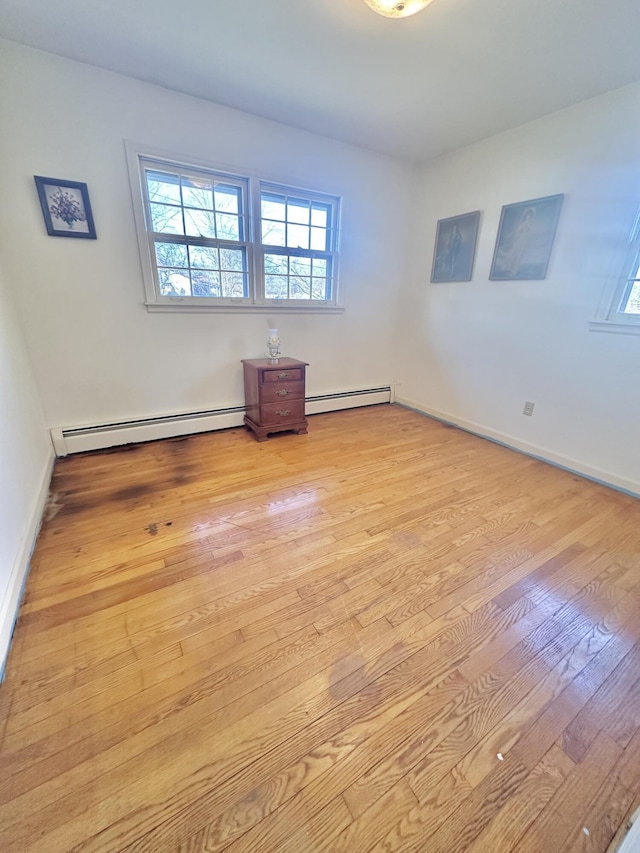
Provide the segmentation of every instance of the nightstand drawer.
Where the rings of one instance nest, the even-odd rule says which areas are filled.
[[[298,381],[303,379],[303,371],[298,368],[282,369],[284,368],[276,368],[272,370],[264,370],[262,373],[262,381],[266,383],[277,382]]]
[[[304,408],[305,404],[303,399],[265,404],[260,406],[260,414],[262,423],[266,425],[275,425],[292,421],[299,421],[304,419],[305,415]]]
[[[304,388],[305,384],[303,381],[289,382],[284,382],[281,380],[279,384],[271,383],[265,383],[261,388],[261,403],[284,402],[304,398]]]

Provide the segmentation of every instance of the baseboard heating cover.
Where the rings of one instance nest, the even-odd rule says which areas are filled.
[[[236,427],[243,424],[244,406],[231,406],[205,411],[173,414],[135,420],[75,427],[56,428],[51,430],[51,437],[57,456],[62,457],[70,454],[113,447],[128,444],[181,436]],[[305,410],[307,415],[392,402],[392,390],[389,385],[371,388],[345,391],[306,397]]]

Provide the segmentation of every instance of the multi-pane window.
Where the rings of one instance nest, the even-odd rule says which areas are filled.
[[[612,300],[610,296],[608,311],[591,327],[600,325],[606,331],[606,324],[612,324],[612,329],[616,331],[625,331],[636,334],[640,333],[640,209],[639,209],[628,239],[626,255],[620,277],[614,291]]]
[[[255,178],[185,166],[150,156],[142,156],[128,147],[133,173],[137,167],[142,193],[134,198],[144,271],[148,305],[183,307],[268,307],[276,303],[283,306],[335,309],[338,305],[337,282],[337,247],[339,199],[328,195],[261,182]]]
[[[144,168],[145,188],[150,233],[152,238],[159,295],[169,297],[184,297],[245,298],[249,296],[246,227],[246,185],[220,177],[195,175],[187,172],[160,169],[155,165]]]
[[[331,301],[333,292],[333,278],[335,234],[334,212],[336,204],[335,200],[322,201],[299,194],[289,194],[282,188],[263,186],[261,193],[261,227],[265,281],[264,291],[266,299]]]
[[[629,315],[640,315],[640,258],[636,257],[628,274],[622,294],[619,310],[621,313]]]
[[[619,274],[614,281],[608,281],[595,317],[589,324],[591,331],[637,335],[640,334],[640,207],[627,240],[626,251],[620,246],[620,254],[623,258],[622,269],[618,268]]]

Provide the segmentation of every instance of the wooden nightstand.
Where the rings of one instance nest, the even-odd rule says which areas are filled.
[[[258,441],[266,440],[269,433],[285,431],[296,431],[298,435],[307,433],[308,425],[305,416],[305,371],[307,363],[290,358],[280,357],[277,364],[268,359],[250,359],[242,360],[244,371],[245,411],[244,424],[254,432]]]

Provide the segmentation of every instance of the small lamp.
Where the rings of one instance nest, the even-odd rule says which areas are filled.
[[[277,364],[281,355],[280,348],[280,341],[278,329],[268,329],[267,350],[267,354],[269,357],[271,363]]]

